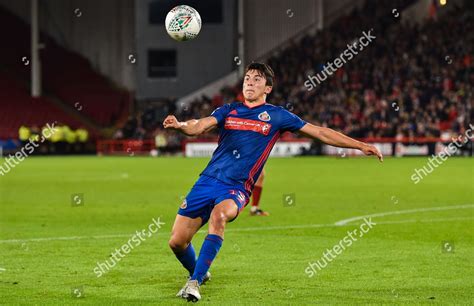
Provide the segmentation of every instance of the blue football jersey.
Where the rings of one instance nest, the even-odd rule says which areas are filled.
[[[273,147],[281,134],[287,131],[295,132],[302,128],[307,122],[282,107],[266,103],[258,106],[250,107],[240,102],[232,102],[216,109],[211,115],[217,119],[219,132],[218,146],[214,152],[208,165],[201,174],[212,177],[226,183],[241,187],[250,195],[256,182]]]

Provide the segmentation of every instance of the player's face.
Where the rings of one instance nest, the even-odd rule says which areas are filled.
[[[251,102],[255,101],[264,100],[266,95],[270,93],[273,87],[266,85],[266,80],[265,76],[256,70],[249,70],[246,74],[244,78],[243,85],[243,93],[245,100]]]

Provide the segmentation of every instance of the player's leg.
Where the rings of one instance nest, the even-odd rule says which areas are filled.
[[[193,274],[196,261],[195,251],[191,242],[192,238],[202,225],[206,223],[211,210],[210,205],[214,203],[214,199],[208,192],[212,185],[210,181],[205,177],[200,177],[181,204],[178,211],[173,227],[169,245],[182,265],[188,270],[190,275]]]
[[[250,214],[252,216],[267,216],[270,214],[269,213],[260,209],[259,205],[261,196],[263,189],[263,184],[265,175],[265,171],[263,168],[262,171],[257,180],[255,184],[254,188],[252,192],[252,198]]]
[[[213,209],[209,221],[209,229],[208,231],[210,235],[216,235],[224,239],[224,233],[225,227],[227,223],[233,220],[237,217],[239,211],[239,207],[233,199],[226,199],[218,203]]]
[[[195,270],[196,264],[196,258],[194,249],[191,243],[192,238],[199,228],[207,222],[209,218],[216,199],[214,189],[217,182],[213,179],[202,175],[195,184],[180,206],[173,229],[169,245],[175,253],[178,259],[189,272],[191,277]],[[177,297],[187,298],[186,292],[187,284],[178,292]],[[208,271],[201,282],[204,282],[211,277]]]
[[[201,285],[202,280],[222,245],[226,223],[234,219],[238,213],[238,207],[233,199],[226,199],[215,206],[212,211],[209,221],[209,232],[204,241],[198,258],[195,270],[191,278],[197,280]]]
[[[187,284],[185,291],[188,301],[197,301],[201,298],[199,290],[199,285],[201,284],[211,265],[222,245],[224,234],[226,224],[236,218],[239,212],[239,207],[233,199],[225,199],[217,204],[212,211],[209,220],[209,233],[206,237],[201,248],[194,272]]]
[[[181,263],[189,272],[189,278],[193,274],[196,264],[196,255],[191,241],[193,237],[202,225],[202,219],[199,217],[195,219],[177,214],[169,242],[169,246],[173,251],[176,257]],[[180,289],[176,295],[178,297],[187,298],[185,291],[186,284],[182,289]],[[207,272],[203,280],[203,284],[210,279],[210,273]]]
[[[179,261],[180,261],[184,268],[188,270],[190,277],[194,272],[196,261],[196,257],[195,253],[194,248],[191,242],[192,238],[202,225],[202,219],[199,217],[193,219],[193,218],[188,217],[177,214],[173,227],[170,240],[169,241],[169,245],[172,250]]]

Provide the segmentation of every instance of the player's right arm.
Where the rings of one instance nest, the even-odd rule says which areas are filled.
[[[213,116],[211,116],[199,119],[194,119],[183,122],[178,121],[174,115],[168,115],[165,119],[163,123],[164,128],[177,130],[186,135],[191,136],[196,136],[202,134],[211,130],[216,127],[218,123],[217,119]]]

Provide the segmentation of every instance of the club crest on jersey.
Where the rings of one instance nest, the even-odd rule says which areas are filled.
[[[263,111],[265,112],[260,113],[258,116],[259,119],[263,121],[270,121],[271,119],[270,115],[266,112],[268,111]]]
[[[186,209],[187,207],[187,201],[185,198],[180,206],[181,209]]]

